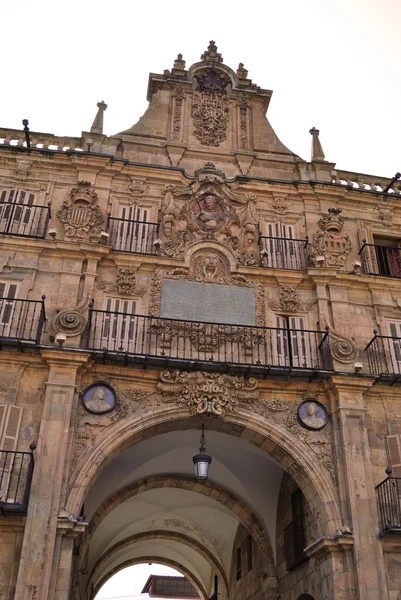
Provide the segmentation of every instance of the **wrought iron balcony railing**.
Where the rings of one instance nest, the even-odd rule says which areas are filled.
[[[304,525],[305,521],[304,515],[300,515],[291,522],[284,530],[284,547],[287,569],[290,570],[306,560],[307,556],[303,550],[306,546],[305,529]]]
[[[378,505],[380,524],[380,534],[389,533],[397,533],[401,534],[401,478],[392,477],[390,476],[376,487],[376,494]]]
[[[365,348],[367,355],[369,370],[370,373],[380,375],[401,375],[401,337],[381,336],[377,335],[377,331],[374,329],[374,336]]]
[[[190,363],[205,363],[225,365],[225,367],[242,365],[255,373],[280,372],[315,371],[332,371],[332,360],[328,332],[225,324],[178,320],[115,312],[90,309],[87,334],[85,345],[87,349],[122,359],[131,357],[134,361],[159,365],[170,364],[186,366]]]
[[[15,299],[0,297],[0,343],[6,342],[13,343],[30,343],[39,344],[46,316],[45,309],[45,295],[40,301]]]
[[[368,244],[364,241],[359,253],[361,259],[362,269],[363,273],[371,275],[377,275],[400,278],[401,276],[401,248],[394,246],[384,246],[372,244]]]
[[[34,463],[33,449],[37,448],[35,444],[30,444],[30,452],[20,452],[0,450],[0,514],[16,514],[14,513],[26,514],[28,506]]]
[[[50,207],[50,203],[45,206],[26,204],[2,202],[0,205],[0,234],[36,238],[45,238],[51,214]]]
[[[289,239],[285,238],[261,236],[259,239],[260,259],[262,267],[290,270],[305,270],[308,265],[308,238],[304,239]]]
[[[125,252],[157,255],[159,252],[160,244],[157,243],[158,239],[159,224],[157,223],[126,219],[113,217],[109,213],[106,226],[106,231],[109,235],[109,243],[114,250]]]

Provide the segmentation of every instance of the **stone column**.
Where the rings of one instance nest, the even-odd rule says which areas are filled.
[[[377,538],[378,526],[378,517],[371,461],[371,455],[366,420],[366,408],[363,394],[369,389],[374,380],[353,377],[333,376],[328,384],[330,393],[334,435],[333,446],[336,457],[338,484],[344,528],[349,531],[353,538],[353,551],[355,578],[355,593],[352,597],[362,600],[388,600],[384,561],[380,542]]]
[[[53,600],[50,586],[56,541],[60,496],[63,479],[66,475],[65,458],[70,431],[72,409],[76,384],[77,371],[89,359],[89,354],[58,349],[42,351],[42,355],[50,368],[47,382],[37,448],[35,455],[35,464],[18,576],[15,597],[19,600]]]

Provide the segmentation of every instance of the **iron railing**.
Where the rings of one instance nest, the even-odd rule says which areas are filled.
[[[46,316],[45,309],[45,295],[40,301],[32,300],[11,299],[4,297],[0,297],[0,342],[6,341],[13,342],[32,342],[39,345]]]
[[[303,239],[291,239],[276,237],[260,236],[259,241],[259,246],[261,262],[262,267],[283,269],[288,270],[305,270],[308,265],[308,238]]]
[[[176,361],[209,363],[222,363],[226,365],[251,365],[255,367],[272,368],[303,370],[332,370],[332,361],[328,331],[315,331],[188,321],[139,315],[108,311],[95,310],[90,306],[86,343],[86,348],[93,351],[118,354],[140,358],[153,359],[153,363],[157,362]]]
[[[380,523],[380,534],[389,533],[401,533],[401,478],[392,477],[390,476],[376,487],[376,494],[378,506]]]
[[[5,514],[19,513],[26,514],[28,506],[34,463],[33,450],[37,447],[34,443],[30,445],[30,452],[20,452],[0,450],[0,513]]]
[[[374,337],[370,341],[365,348],[367,355],[369,368],[369,372],[373,374],[384,375],[401,375],[401,338],[399,337],[383,336],[377,335],[377,331],[374,329]]]
[[[363,244],[359,252],[363,273],[371,275],[377,275],[401,278],[401,249],[397,246],[384,246],[372,244],[367,244],[365,240],[363,240]]]
[[[295,567],[308,558],[304,550],[306,546],[305,529],[305,520],[304,515],[298,515],[284,530],[284,547],[287,570],[289,570]]]
[[[114,250],[125,252],[155,255],[159,253],[160,245],[158,241],[159,223],[134,220],[112,217],[109,212],[106,225],[106,231],[109,235],[109,243]]]
[[[51,216],[50,203],[45,206],[15,203],[2,202],[0,205],[0,234],[21,236],[22,237],[45,238],[49,222]]]

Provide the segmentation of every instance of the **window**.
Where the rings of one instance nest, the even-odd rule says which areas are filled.
[[[241,549],[239,546],[236,551],[236,578],[237,582],[240,578],[241,580]]]
[[[15,451],[17,444],[22,416],[23,408],[14,405],[2,404],[0,407],[0,501],[7,502],[10,491],[10,479],[15,456],[4,451]]]
[[[13,320],[13,315],[18,303],[14,301],[17,295],[18,285],[13,283],[5,282],[0,282],[0,335],[5,336],[9,335]]]
[[[247,537],[247,562],[248,572],[252,569],[253,565],[253,558],[252,554],[253,550],[252,545],[252,536],[249,534]]]
[[[377,274],[401,278],[401,240],[392,238],[388,239],[384,238],[374,237],[374,245]]]
[[[305,329],[304,321],[304,317],[280,316],[276,316],[276,323],[277,330],[276,339],[276,343],[275,347],[277,364],[281,366],[293,366],[301,368],[314,367],[313,360],[316,351],[307,340],[304,333]]]
[[[136,311],[136,301],[116,298],[106,298],[101,323],[97,319],[96,328],[100,326],[101,346],[114,350],[127,351],[132,344],[135,337],[138,336],[138,325],[135,317]]]
[[[289,225],[278,222],[273,223],[265,223],[263,226],[263,236],[261,240],[261,247],[260,247],[263,265],[272,268],[277,268],[301,270],[305,269],[307,265],[306,256],[305,241],[296,241],[295,229],[293,225]]]
[[[30,235],[32,231],[38,224],[34,222],[41,218],[40,209],[36,212],[34,207],[35,195],[20,189],[14,189],[10,190],[3,190],[0,194],[0,233],[8,233],[18,235]]]
[[[119,218],[117,235],[115,245],[115,250],[128,250],[134,252],[144,252],[149,251],[148,245],[152,242],[153,226],[148,224],[149,218],[149,211],[147,208],[135,206],[120,206]]]
[[[307,558],[304,552],[304,549],[306,545],[305,528],[304,515],[304,497],[301,490],[297,489],[291,495],[291,522],[284,531],[285,551],[286,562],[288,570],[293,568],[302,562]]]
[[[400,372],[401,362],[401,321],[389,321],[387,324],[389,337],[390,336],[395,339],[389,340],[390,358],[393,368],[395,373]]]

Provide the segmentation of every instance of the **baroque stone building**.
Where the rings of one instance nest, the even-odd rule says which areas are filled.
[[[253,83],[242,63],[235,72],[226,66],[212,41],[199,62],[188,68],[179,54],[171,70],[149,75],[148,110],[133,127],[110,137],[103,135],[104,102],[100,102],[92,128],[76,139],[0,128],[0,368],[0,509],[0,598],[10,600],[92,600],[104,582],[122,567],[141,562],[160,562],[180,570],[202,598],[288,600],[396,600],[401,598],[401,301],[400,264],[401,208],[397,180],[336,170],[325,158],[316,128],[311,129],[312,157],[309,163],[283,146],[266,117],[272,92]],[[208,479],[195,479],[192,462],[203,426],[211,461]]]

